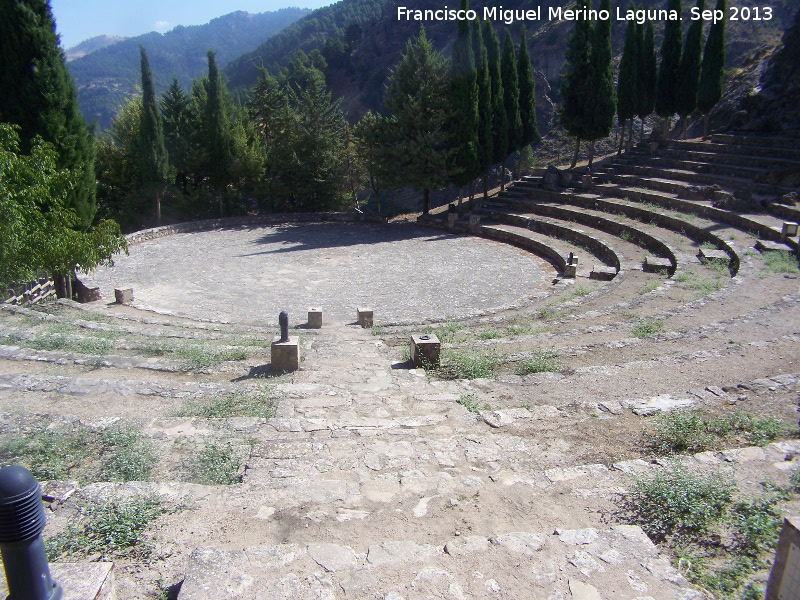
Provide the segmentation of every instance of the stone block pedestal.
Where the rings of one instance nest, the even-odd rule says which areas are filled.
[[[590,279],[600,280],[607,281],[613,280],[616,276],[617,272],[615,268],[611,267],[601,266],[594,266],[590,274]]]
[[[307,327],[310,329],[320,329],[322,326],[323,317],[322,316],[322,309],[315,307],[308,307],[308,316]]]
[[[647,256],[643,264],[643,271],[651,273],[657,273],[661,271],[672,271],[672,264],[670,260],[666,258],[659,258]]]
[[[133,288],[122,288],[120,289],[114,289],[115,299],[118,304],[127,304],[133,301]]]
[[[373,327],[373,309],[369,308],[357,308],[357,323],[363,327]]]
[[[299,369],[299,364],[300,360],[299,353],[299,342],[297,337],[290,336],[288,341],[284,342],[279,342],[280,338],[276,337],[271,345],[271,365],[272,371],[277,372],[294,371]]]
[[[436,335],[431,334],[425,335],[412,335],[411,342],[411,359],[412,363],[415,368],[423,368],[438,367],[440,360],[440,351],[441,345]]]
[[[766,600],[787,600],[800,597],[800,517],[795,515],[785,519],[776,551],[775,557],[766,592]]]
[[[794,222],[784,222],[782,225],[781,235],[782,239],[792,238],[798,235],[798,223]]]
[[[566,278],[575,278],[577,271],[577,264],[566,264],[563,271],[563,276]]]

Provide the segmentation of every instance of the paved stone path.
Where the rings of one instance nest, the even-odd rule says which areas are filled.
[[[354,322],[357,306],[373,307],[378,322],[415,322],[475,316],[525,304],[531,297],[542,294],[555,273],[549,264],[527,252],[502,243],[468,237],[445,234],[406,224],[381,225],[321,223],[317,224],[291,224],[273,227],[245,227],[168,236],[133,246],[128,257],[120,256],[112,269],[100,268],[92,276],[106,300],[113,301],[113,288],[133,286],[136,306],[198,318],[243,321],[271,321],[263,317],[288,310],[292,323],[305,322],[308,306],[322,306],[326,322]]]

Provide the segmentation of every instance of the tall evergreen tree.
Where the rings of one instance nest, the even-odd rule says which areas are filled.
[[[637,109],[636,114],[640,117],[641,123],[640,139],[644,137],[644,119],[654,112],[655,106],[657,79],[657,62],[654,39],[654,29],[651,21],[647,21],[646,31],[642,26],[638,26],[640,55],[638,80],[640,85],[637,100]]]
[[[403,57],[389,77],[385,105],[391,115],[389,126],[391,143],[395,149],[396,170],[406,174],[406,181],[423,192],[423,214],[430,211],[430,190],[444,187],[448,181],[447,174],[449,155],[446,132],[447,114],[447,75],[445,62],[439,53],[434,51],[422,27],[416,41],[408,40]]]
[[[229,179],[229,168],[233,160],[232,149],[232,129],[231,106],[226,87],[218,70],[214,52],[210,49],[207,54],[208,60],[208,77],[206,89],[205,124],[205,168],[212,186],[217,196],[219,206],[220,216],[224,216],[224,199],[225,189]]]
[[[488,171],[492,164],[493,148],[493,131],[492,94],[487,51],[483,39],[481,24],[476,20],[472,26],[472,40],[473,54],[477,69],[478,103],[479,124],[478,131],[478,158],[480,169],[483,179],[483,185],[484,199],[488,199]]]
[[[368,111],[355,126],[354,131],[357,141],[357,150],[365,166],[369,185],[376,198],[377,214],[381,214],[381,191],[402,186],[400,176],[395,167],[393,150],[387,138],[387,121],[385,117]]]
[[[594,150],[596,140],[607,137],[611,131],[616,110],[616,96],[612,66],[611,25],[611,19],[600,20],[594,25],[590,56],[591,65],[588,94],[590,125],[587,138],[591,141],[589,155],[588,166],[591,170],[593,160]],[[606,10],[611,15],[611,0],[601,0],[601,11]]]
[[[574,29],[568,41],[565,66],[562,76],[561,94],[563,98],[563,102],[560,112],[560,120],[562,125],[569,134],[576,137],[576,143],[571,168],[574,168],[577,163],[581,139],[588,139],[589,131],[588,115],[590,110],[587,104],[588,90],[587,86],[591,75],[590,52],[591,48],[592,28],[590,20],[578,19],[575,23]],[[577,0],[576,10],[587,10],[591,8],[590,0]]]
[[[505,179],[505,162],[508,156],[521,148],[523,130],[519,104],[520,92],[516,58],[514,46],[510,33],[506,29],[501,65],[501,74],[504,93],[504,105],[507,117],[508,127],[507,147],[502,162],[501,189],[504,189]]]
[[[680,71],[682,48],[682,29],[680,20],[667,20],[665,26],[664,37],[661,49],[661,64],[659,68],[655,112],[664,119],[663,136],[666,140],[669,136],[670,122],[671,116],[677,112],[677,105],[678,90],[681,84],[681,75]],[[678,17],[682,15],[681,0],[668,0],[668,10],[677,12]]]
[[[508,131],[509,125],[504,102],[504,92],[501,74],[500,62],[500,50],[499,41],[491,20],[486,20],[483,29],[483,37],[486,47],[489,72],[491,86],[493,147],[492,158],[492,165],[504,160],[507,155],[508,137]]]
[[[160,100],[160,106],[163,117],[164,131],[164,139],[170,162],[174,169],[177,182],[184,195],[187,191],[188,183],[188,176],[190,169],[190,147],[191,141],[190,116],[190,100],[181,87],[176,77],[174,77],[169,87]]]
[[[452,152],[451,159],[450,176],[451,182],[460,188],[472,182],[480,174],[480,165],[478,161],[478,131],[479,127],[477,79],[469,28],[469,20],[463,19],[458,22],[458,30],[453,46],[450,67],[449,99],[450,111],[448,128]],[[468,0],[461,0],[461,10],[467,11],[469,7]],[[459,210],[461,207],[462,192],[459,191]]]
[[[1,0],[0,5],[0,54],[3,64],[0,74],[0,121],[18,125],[22,151],[27,152],[31,147],[34,137],[38,135],[55,146],[58,157],[58,167],[71,170],[78,174],[80,180],[70,191],[65,205],[75,211],[78,218],[73,226],[79,229],[86,229],[91,225],[96,211],[96,182],[94,168],[95,156],[94,139],[79,111],[75,86],[67,70],[63,52],[60,47],[50,6],[46,0]]]
[[[162,119],[156,101],[153,80],[145,47],[140,44],[140,62],[142,85],[142,105],[139,146],[139,160],[144,193],[154,199],[156,224],[161,225],[161,197],[165,187],[170,181],[170,168],[164,139]]]
[[[520,177],[522,158],[522,150],[525,146],[538,143],[541,138],[538,129],[536,113],[535,85],[532,66],[527,44],[527,35],[525,26],[523,24],[520,34],[520,44],[518,54],[517,68],[519,80],[519,107],[522,126],[522,137],[519,149],[519,157],[517,169],[517,178]]]
[[[710,112],[722,96],[725,56],[725,18],[715,23],[712,23],[706,43],[698,88],[697,107],[704,116],[704,127],[703,140],[708,138],[708,118]],[[727,11],[725,0],[717,0],[716,9],[724,15]]]
[[[703,19],[698,19],[690,24],[686,37],[680,64],[681,84],[677,92],[677,112],[682,117],[683,131],[683,137],[686,138],[689,118],[696,108],[697,104],[697,96],[700,73],[700,66],[702,55]],[[706,0],[697,0],[697,8],[699,13],[703,12]]]
[[[633,120],[640,102],[639,97],[639,82],[640,74],[638,36],[637,30],[638,26],[635,21],[629,21],[627,26],[623,51],[620,63],[617,87],[617,114],[622,129],[620,137],[619,153],[621,153],[624,145],[625,133],[625,125],[628,120]],[[635,8],[632,2],[631,9]]]

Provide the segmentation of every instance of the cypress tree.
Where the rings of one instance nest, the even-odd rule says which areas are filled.
[[[681,84],[677,92],[677,112],[681,116],[683,124],[683,137],[686,138],[689,118],[696,108],[697,104],[697,97],[702,53],[703,19],[698,19],[690,24],[686,37],[680,66]],[[697,8],[700,13],[704,10],[705,0],[697,0]]]
[[[233,159],[232,154],[232,127],[230,102],[227,91],[217,67],[214,51],[209,50],[207,54],[208,62],[207,100],[205,110],[205,132],[207,137],[205,141],[206,162],[205,166],[212,186],[216,191],[220,212],[220,216],[224,216],[224,191],[229,178],[229,168]]]
[[[655,105],[657,78],[657,62],[654,41],[654,29],[651,21],[647,21],[646,31],[640,25],[638,28],[641,52],[639,62],[640,69],[638,79],[640,84],[638,98],[637,116],[641,118],[641,127],[640,138],[644,138],[644,119],[654,112]]]
[[[677,109],[677,101],[678,89],[681,84],[680,73],[682,47],[682,29],[680,20],[668,20],[665,25],[664,38],[661,49],[661,62],[658,77],[655,112],[664,119],[663,136],[666,140],[669,136],[670,119]],[[668,10],[677,12],[678,17],[682,15],[681,0],[668,0]]]
[[[446,132],[447,114],[447,76],[445,63],[441,55],[433,50],[422,26],[416,41],[408,40],[405,53],[389,77],[385,105],[392,116],[387,125],[388,131],[387,143],[394,148],[395,169],[406,174],[406,181],[423,192],[423,214],[430,211],[430,190],[444,187],[448,181],[447,168],[449,161]]]
[[[164,138],[162,120],[156,101],[153,80],[145,47],[140,44],[140,63],[142,83],[142,106],[140,128],[139,151],[139,163],[144,191],[146,195],[152,195],[155,204],[156,224],[161,225],[161,197],[164,188],[170,178],[170,170]]]
[[[590,55],[592,28],[591,23],[587,20],[577,19],[573,31],[568,41],[565,66],[565,70],[562,76],[561,92],[563,100],[560,112],[560,120],[562,125],[569,134],[576,137],[576,144],[571,167],[574,168],[577,162],[581,139],[588,139],[588,129],[587,116],[589,112],[586,99],[588,95],[587,85],[591,74]],[[576,10],[587,10],[591,8],[590,0],[577,0]]]
[[[505,159],[508,142],[508,120],[505,108],[503,83],[501,78],[499,41],[491,21],[486,19],[483,30],[483,37],[486,48],[491,88],[493,145],[492,164],[496,164]]]
[[[724,18],[716,23],[712,23],[706,43],[698,88],[697,107],[704,116],[704,127],[703,140],[708,138],[708,117],[711,110],[717,103],[722,95],[725,58],[725,22]],[[726,0],[717,0],[716,9],[726,14]]]
[[[478,133],[478,159],[480,171],[483,176],[483,185],[484,199],[488,199],[488,170],[492,164],[493,147],[492,114],[492,94],[487,52],[483,40],[481,23],[475,21],[472,26],[472,47],[477,69],[478,105],[479,124]]]
[[[536,114],[535,84],[530,56],[528,50],[526,28],[522,25],[517,68],[519,79],[519,108],[522,125],[522,137],[519,149],[519,157],[517,171],[517,178],[520,177],[522,158],[522,150],[525,146],[538,143],[541,138],[538,130]]]
[[[590,56],[591,67],[587,100],[590,120],[590,130],[587,137],[591,141],[588,166],[591,170],[593,160],[595,141],[608,136],[611,131],[616,110],[616,96],[612,66],[611,25],[611,19],[598,21],[594,28]],[[601,9],[611,14],[611,0],[601,0]]]
[[[449,127],[450,143],[452,151],[451,182],[460,188],[474,180],[480,172],[480,165],[478,161],[478,132],[479,126],[477,76],[471,43],[469,21],[465,19],[458,21],[457,35],[453,45],[450,68],[449,102],[450,106]],[[468,0],[461,0],[461,9],[466,12],[469,7]],[[459,208],[461,208],[461,192],[459,188]]]
[[[508,125],[507,145],[502,161],[501,190],[505,188],[505,162],[508,156],[520,148],[522,139],[522,123],[520,114],[519,101],[520,94],[516,60],[514,45],[510,34],[507,29],[505,37],[503,52],[501,60],[501,75],[504,94],[504,104]]]
[[[629,21],[627,26],[623,51],[620,63],[617,90],[617,115],[622,128],[620,139],[619,153],[621,153],[624,145],[625,131],[625,124],[628,119],[632,120],[639,105],[639,94],[638,83],[640,70],[637,25],[635,21]],[[635,8],[632,2],[631,9]]]
[[[177,181],[183,193],[187,193],[188,179],[188,174],[190,170],[190,141],[191,137],[190,122],[190,100],[181,87],[176,77],[174,77],[171,84],[160,100],[160,105],[164,126],[164,139],[170,163],[174,168]]]
[[[93,137],[79,111],[75,86],[65,64],[64,54],[60,47],[50,6],[46,0],[1,0],[0,5],[0,54],[3,58],[3,66],[0,70],[0,121],[18,125],[22,152],[29,152],[36,134],[55,146],[58,158],[58,167],[79,173],[79,179],[67,198],[66,207],[73,209],[78,217],[74,227],[82,230],[91,226],[96,210],[95,146]]]

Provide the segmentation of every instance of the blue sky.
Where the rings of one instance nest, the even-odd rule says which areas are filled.
[[[130,37],[153,31],[165,32],[180,24],[185,26],[203,24],[214,18],[239,10],[251,13],[258,13],[276,10],[288,6],[316,8],[330,4],[332,0],[51,0],[51,7],[56,20],[56,28],[61,37],[62,47],[68,48],[89,38],[103,34]]]

